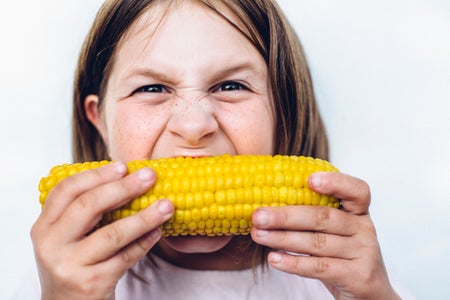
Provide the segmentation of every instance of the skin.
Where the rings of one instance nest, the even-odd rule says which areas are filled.
[[[273,153],[274,135],[274,117],[267,68],[263,59],[244,37],[217,15],[203,10],[193,9],[190,3],[175,9],[165,20],[157,30],[150,16],[143,17],[133,28],[119,49],[115,61],[115,66],[108,83],[104,111],[98,111],[98,98],[93,95],[88,98],[86,104],[89,118],[98,129],[105,141],[112,159],[126,161],[135,159],[186,156],[198,157],[225,154]],[[182,253],[212,253],[222,248],[232,240],[231,236],[214,237],[197,236],[164,238],[159,245],[166,252],[172,249]],[[225,268],[228,264],[219,253],[207,256],[217,268]],[[191,258],[193,268],[197,262]]]
[[[129,268],[153,249],[165,259],[180,266],[198,269],[242,269],[250,267],[245,259],[237,263],[230,258],[240,254],[238,247],[240,237],[199,237],[161,238],[159,226],[173,215],[173,207],[169,200],[161,200],[137,214],[92,231],[104,212],[119,207],[147,190],[155,183],[156,177],[152,170],[146,168],[128,175],[123,162],[135,159],[175,156],[202,156],[224,154],[273,154],[275,121],[272,105],[271,92],[264,60],[245,38],[221,18],[195,3],[184,2],[171,10],[161,25],[156,29],[151,21],[157,15],[157,7],[145,13],[121,42],[108,83],[104,105],[100,110],[96,94],[86,98],[86,112],[89,119],[99,130],[115,163],[98,169],[80,173],[66,179],[56,186],[46,199],[46,205],[31,231],[44,299],[113,298],[116,284]],[[272,251],[268,258],[269,265],[286,272],[322,280],[337,299],[395,299],[396,295],[390,285],[382,260],[374,227],[368,213],[370,194],[368,186],[364,181],[344,174],[327,174],[317,173],[309,178],[310,187],[319,192],[342,198],[343,210],[320,207],[261,208],[253,214],[254,227],[251,236],[255,242],[277,249],[311,255],[299,256],[280,251]]]

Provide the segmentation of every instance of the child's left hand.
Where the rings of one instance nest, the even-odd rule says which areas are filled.
[[[374,226],[368,212],[370,201],[370,190],[368,184],[357,178],[341,173],[317,173],[310,176],[309,184],[312,189],[320,193],[334,196],[342,201],[342,210],[328,207],[314,206],[294,206],[261,208],[254,212],[252,219],[253,223],[252,237],[255,242],[279,250],[271,252],[268,257],[269,264],[275,268],[290,273],[321,280],[336,299],[399,299],[390,284],[382,258],[381,253]]]

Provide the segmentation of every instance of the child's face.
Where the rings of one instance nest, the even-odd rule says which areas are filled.
[[[144,14],[121,42],[118,48],[108,84],[102,113],[97,112],[96,96],[87,97],[87,114],[99,130],[107,146],[111,159],[127,161],[136,159],[181,156],[206,156],[224,154],[273,154],[274,144],[274,114],[267,67],[262,57],[244,36],[222,18],[199,4],[185,2],[171,10],[157,29],[155,19],[161,14],[155,14],[156,7]],[[224,244],[229,238],[223,238]]]

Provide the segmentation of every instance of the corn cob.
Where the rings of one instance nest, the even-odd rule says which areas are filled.
[[[171,220],[163,224],[162,228],[164,236],[191,235],[229,235],[248,234],[251,229],[251,214],[256,208],[265,206],[302,205],[318,205],[338,207],[340,202],[333,197],[317,194],[308,188],[307,179],[311,173],[320,171],[339,172],[334,166],[323,160],[303,156],[263,155],[223,155],[218,156],[199,158],[182,157],[153,160],[138,160],[127,163],[130,173],[147,166],[155,170],[157,177],[157,182],[148,192],[120,208],[105,214],[101,223],[103,225],[124,217],[134,214],[158,200],[164,198],[169,199],[174,203],[175,213]],[[48,176],[41,179],[39,184],[40,202],[42,207],[50,190],[61,180],[80,171],[96,168],[111,163],[108,161],[59,165],[51,169]]]

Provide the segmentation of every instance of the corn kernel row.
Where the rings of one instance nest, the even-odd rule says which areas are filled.
[[[160,199],[170,199],[176,208],[173,218],[162,225],[163,235],[227,235],[248,234],[252,226],[251,215],[256,208],[263,206],[306,205],[339,206],[338,200],[332,197],[318,194],[308,188],[307,179],[312,172],[339,172],[336,168],[328,162],[320,159],[302,156],[270,155],[223,155],[201,158],[182,157],[153,160],[138,160],[127,163],[130,173],[144,167],[152,167],[157,175],[157,182],[148,192],[120,208],[105,214],[101,223],[105,224],[134,214]],[[51,169],[48,176],[41,179],[39,186],[41,204],[45,205],[45,200],[50,190],[63,179],[76,173],[106,165],[108,161],[59,165]]]

